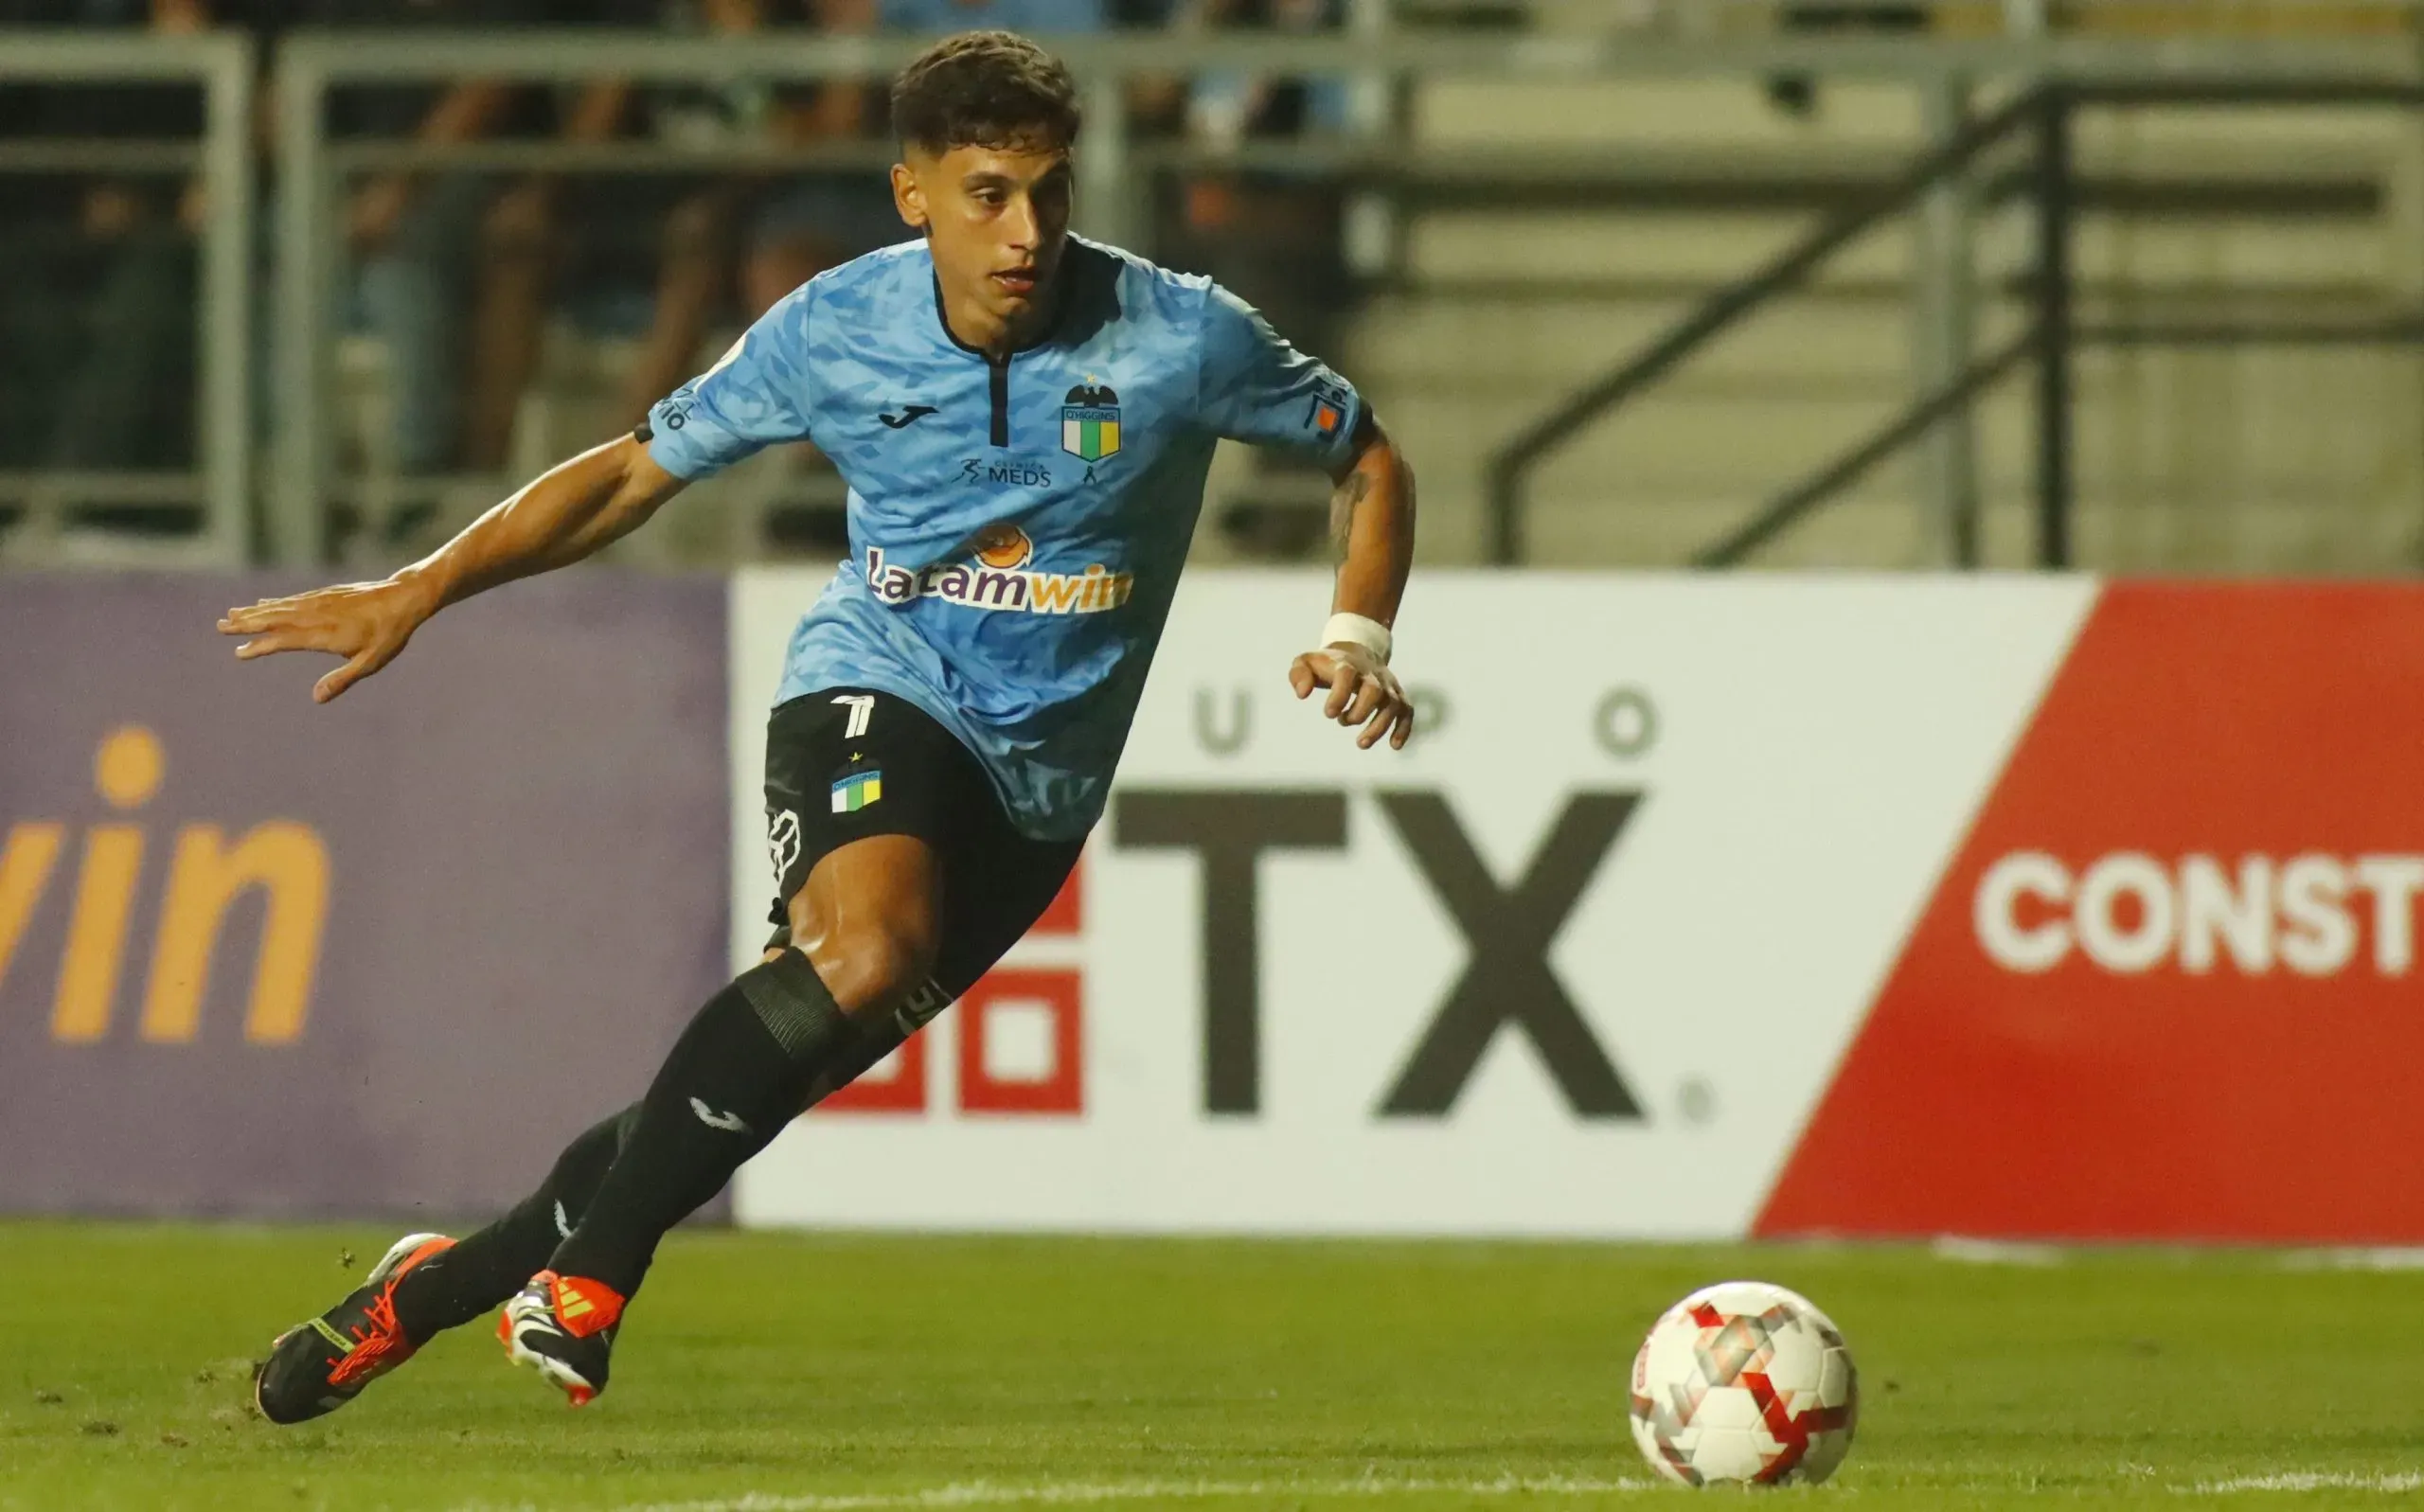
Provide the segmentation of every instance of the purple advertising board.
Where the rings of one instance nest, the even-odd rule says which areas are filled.
[[[298,586],[283,579],[185,575],[0,577],[0,1212],[469,1218],[503,1209],[536,1183],[568,1137],[638,1094],[680,1026],[724,977],[729,898],[723,581],[588,572],[516,585],[447,612],[384,672],[323,707],[308,692],[333,661],[301,654],[240,665],[212,624],[224,608]]]

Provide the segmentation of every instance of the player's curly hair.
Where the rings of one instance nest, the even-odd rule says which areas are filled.
[[[900,142],[937,155],[960,145],[998,148],[1035,143],[1064,150],[1076,142],[1082,117],[1074,80],[1063,63],[1027,39],[1002,29],[960,33],[938,43],[900,70],[891,87],[890,107],[894,134]]]

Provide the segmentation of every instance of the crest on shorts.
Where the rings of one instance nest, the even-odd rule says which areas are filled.
[[[871,769],[866,771],[851,774],[836,780],[831,784],[831,811],[838,814],[855,812],[879,801],[882,793],[881,770]]]
[[[1117,392],[1089,377],[1086,382],[1069,390],[1063,405],[1061,440],[1062,450],[1091,463],[1112,455],[1120,450],[1120,412]]]

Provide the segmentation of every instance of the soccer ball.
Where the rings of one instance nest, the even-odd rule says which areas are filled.
[[[1744,1280],[1707,1287],[1676,1304],[1651,1327],[1634,1361],[1631,1396],[1631,1428],[1644,1455],[1663,1475],[1687,1485],[1817,1483],[1841,1465],[1853,1438],[1858,1400],[1857,1374],[1845,1340],[1830,1320],[1808,1300],[1782,1287]]]

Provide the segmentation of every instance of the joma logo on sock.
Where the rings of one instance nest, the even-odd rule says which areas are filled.
[[[250,893],[262,894],[264,908],[244,1023],[246,1041],[259,1044],[293,1044],[305,1030],[329,901],[330,862],[323,838],[299,821],[273,820],[255,825],[231,844],[220,825],[193,822],[175,831],[137,1023],[142,1040],[167,1044],[196,1039],[215,956],[230,911]],[[150,839],[146,826],[126,819],[93,825],[84,831],[71,885],[61,863],[69,846],[67,823],[23,819],[9,827],[0,852],[0,992],[37,968],[26,945],[56,875],[62,889],[72,887],[51,1002],[50,1037],[62,1043],[91,1043],[110,1033]],[[167,763],[158,737],[141,726],[125,726],[104,739],[95,759],[95,789],[111,809],[132,817],[159,794]]]

